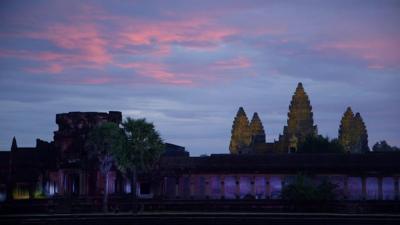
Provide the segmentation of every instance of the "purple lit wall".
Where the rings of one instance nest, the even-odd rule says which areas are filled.
[[[204,174],[200,175],[184,175],[178,178],[174,176],[165,177],[164,182],[164,195],[169,198],[188,199],[192,197],[196,199],[203,199],[207,198],[214,199],[234,199],[238,198],[243,199],[250,196],[256,199],[279,199],[281,192],[283,186],[289,184],[294,181],[294,175],[281,175],[261,174],[253,176],[246,174],[241,175],[229,174]],[[365,193],[363,190],[363,178],[360,176],[347,177],[346,175],[330,175],[325,176],[316,176],[311,181],[314,185],[318,185],[322,180],[327,179],[337,186],[337,194],[340,199],[345,198],[351,200],[359,200],[363,199],[370,200],[376,200],[380,199],[387,200],[394,200],[396,196],[396,185],[394,177],[383,177],[380,183],[379,177],[365,177]],[[47,192],[51,193],[50,188],[46,188]],[[112,188],[109,193],[113,193]],[[177,185],[177,180],[180,183]]]
[[[224,178],[225,194],[225,198],[228,199],[235,199],[236,197],[236,181],[234,176],[225,176]]]
[[[371,200],[378,199],[378,179],[375,177],[367,177],[366,180],[366,199]]]
[[[257,199],[260,199],[265,198],[266,192],[266,178],[264,177],[258,176],[256,177],[255,178],[255,194]]]
[[[271,176],[270,179],[270,189],[271,193],[270,197],[273,199],[278,199],[280,196],[281,191],[282,187],[282,181],[281,177],[277,176]]]
[[[395,190],[394,185],[394,179],[391,177],[384,177],[382,180],[382,188],[383,196],[382,196],[384,200],[394,200],[395,196],[394,191]]]
[[[183,198],[189,198],[190,196],[190,178],[187,176],[185,176],[180,178],[180,183],[179,188],[180,196]]]
[[[203,176],[193,176],[191,177],[191,181],[193,184],[193,193],[191,193],[191,197],[192,196],[197,199],[201,199],[205,197],[206,193],[206,184],[205,177]]]
[[[215,199],[220,199],[221,197],[221,180],[219,176],[212,176],[209,181],[210,183],[211,188],[210,192],[210,198]]]
[[[165,192],[168,198],[175,198],[176,196],[176,178],[174,177],[166,177],[165,180]]]
[[[348,198],[352,200],[360,199],[362,195],[362,181],[360,177],[349,177],[348,180]]]
[[[239,186],[240,190],[240,198],[245,198],[246,196],[251,194],[251,178],[247,176],[243,176],[241,177],[240,178],[240,182]]]

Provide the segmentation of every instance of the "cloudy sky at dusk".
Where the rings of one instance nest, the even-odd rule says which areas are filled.
[[[262,119],[269,143],[277,138],[286,122],[288,106],[297,83],[302,82],[310,98],[320,134],[336,138],[340,119],[347,106],[352,106],[353,111],[361,113],[367,126],[370,146],[384,138],[391,144],[400,146],[400,1],[245,1],[206,0],[190,1],[0,1],[0,146],[1,150],[8,150],[14,135],[21,146],[33,146],[37,137],[51,142],[53,133],[56,129],[55,114],[72,111],[122,111],[124,116],[145,117],[154,123],[166,141],[185,146],[194,155],[229,152],[228,148],[232,122],[239,106],[243,106],[248,116],[257,111]]]

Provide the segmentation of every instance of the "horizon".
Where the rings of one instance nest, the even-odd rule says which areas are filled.
[[[43,1],[38,2],[4,1],[0,4],[0,125],[0,150],[9,150],[13,136],[17,138],[18,146],[33,147],[37,138],[48,141],[53,141],[53,132],[57,130],[55,114],[75,111],[90,112],[122,111],[123,117],[144,118],[153,123],[165,142],[183,146],[194,156],[205,154],[229,153],[229,143],[233,120],[239,107],[243,106],[249,120],[254,111],[258,113],[264,126],[267,143],[276,140],[286,124],[289,104],[298,82],[302,82],[311,103],[314,121],[320,135],[336,139],[342,115],[348,106],[362,115],[367,128],[370,149],[378,141],[385,140],[391,145],[400,146],[400,75],[400,1],[337,1],[333,2],[307,1],[201,1],[201,6],[194,1],[160,1],[130,2],[90,1],[83,3],[76,1]]]

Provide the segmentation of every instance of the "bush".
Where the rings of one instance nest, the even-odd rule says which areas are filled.
[[[318,185],[313,182],[312,179],[304,175],[301,174],[296,176],[294,180],[290,184],[283,186],[281,194],[282,199],[293,203],[316,202],[314,201],[322,202],[331,201],[337,199],[337,185],[333,184],[329,181],[325,179],[320,183]]]

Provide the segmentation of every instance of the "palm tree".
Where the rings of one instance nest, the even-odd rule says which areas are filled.
[[[136,192],[137,174],[150,171],[157,160],[158,160],[164,149],[164,144],[159,134],[152,123],[147,122],[146,119],[133,119],[129,117],[123,122],[123,127],[127,140],[127,144],[126,149],[119,149],[122,151],[116,152],[115,157],[116,163],[120,170],[130,177],[132,194],[134,200],[133,205],[136,199]]]
[[[99,125],[94,128],[89,132],[87,140],[85,145],[90,159],[94,159],[98,162],[100,171],[104,178],[103,208],[104,213],[108,211],[108,190],[109,182],[108,175],[114,162],[114,156],[115,152],[120,152],[124,150],[126,146],[126,139],[122,129],[115,123],[110,122],[106,122]]]

